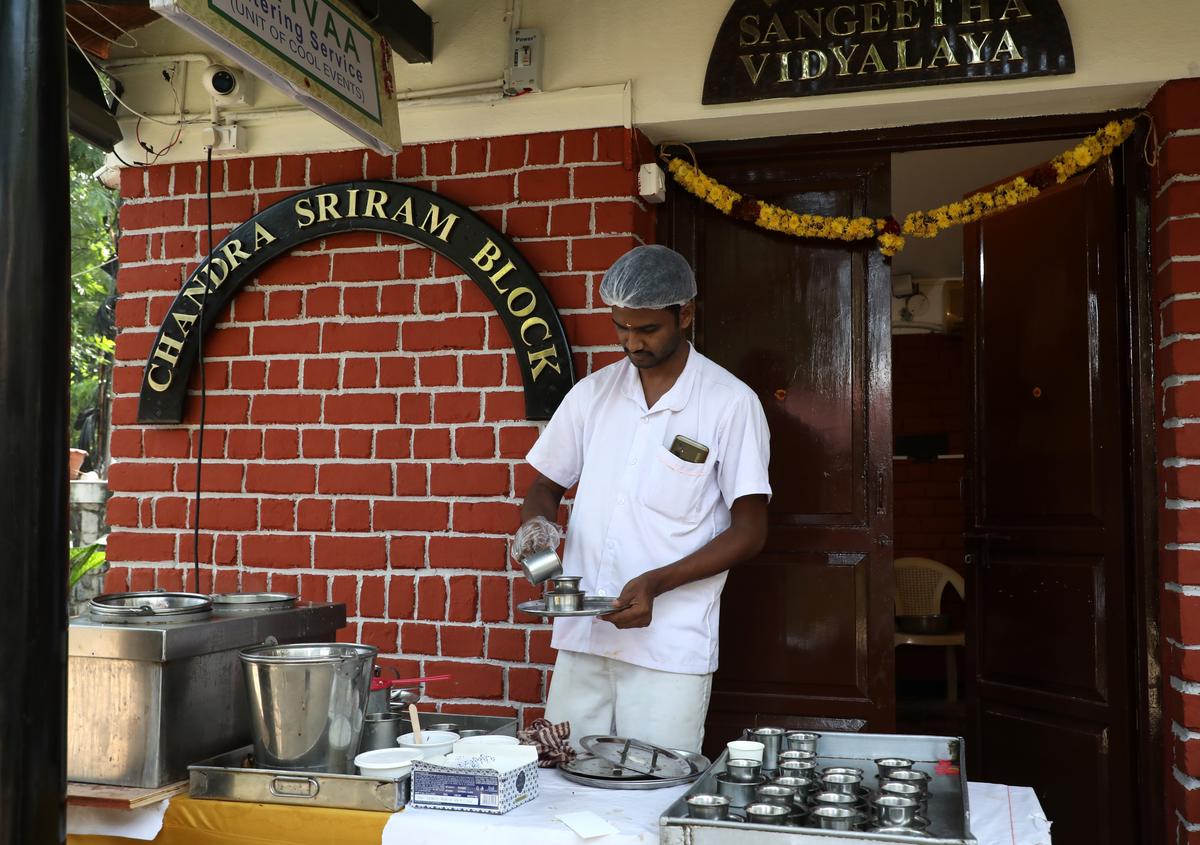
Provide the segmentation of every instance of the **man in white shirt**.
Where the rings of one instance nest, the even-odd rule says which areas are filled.
[[[662,246],[641,246],[624,255],[605,274],[599,293],[612,312],[616,335],[627,357],[582,379],[565,398],[526,459],[539,474],[526,493],[512,554],[518,558],[538,545],[557,544],[560,535],[553,523],[565,490],[578,483],[564,554],[564,574],[582,576],[580,587],[588,594],[617,596],[613,612],[602,617],[556,618],[552,643],[558,652],[545,715],[550,721],[570,721],[573,742],[588,734],[629,736],[674,749],[699,751],[718,652],[720,594],[729,568],[759,553],[767,534],[769,434],[761,403],[749,387],[695,350],[685,338],[694,318],[695,278],[685,258]]]

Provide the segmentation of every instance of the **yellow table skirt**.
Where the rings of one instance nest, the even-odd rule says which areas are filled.
[[[171,799],[163,821],[163,827],[153,842],[157,845],[266,845],[270,843],[287,843],[291,845],[329,845],[335,843],[378,845],[390,814],[379,812],[191,799],[184,794]],[[71,845],[130,845],[132,840],[118,837],[86,835],[68,835],[67,842]]]

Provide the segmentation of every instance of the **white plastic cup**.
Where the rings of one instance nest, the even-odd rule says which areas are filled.
[[[385,748],[363,752],[356,756],[354,762],[363,776],[383,778],[397,778],[406,775],[411,769],[413,760],[421,757],[422,753],[416,749],[400,748]]]
[[[422,744],[417,744],[412,733],[402,734],[397,741],[400,747],[419,750],[423,758],[428,759],[442,755],[450,752],[456,742],[460,741],[459,734],[447,731],[422,731]]]
[[[763,743],[755,741],[740,740],[736,740],[727,743],[727,748],[729,752],[729,757],[735,759],[749,759],[762,763],[764,757],[765,747]]]
[[[481,736],[462,737],[454,746],[456,751],[460,748],[464,747],[469,748],[477,748],[483,746],[515,746],[521,743],[516,737],[504,735],[479,735]]]

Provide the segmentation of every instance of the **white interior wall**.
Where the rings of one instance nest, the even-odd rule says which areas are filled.
[[[1073,34],[1077,68],[1075,75],[995,82],[968,83],[707,106],[700,105],[701,85],[715,34],[729,6],[729,0],[524,0],[518,3],[522,26],[541,28],[545,38],[544,92],[510,99],[401,106],[401,122],[408,143],[634,123],[653,139],[706,140],[824,132],[959,120],[1098,111],[1142,105],[1164,80],[1200,75],[1200,16],[1194,0],[1060,0]],[[509,0],[417,0],[434,18],[435,61],[411,66],[396,58],[398,87],[413,90],[486,81],[501,76],[507,54]],[[353,145],[347,136],[318,118],[299,112],[242,117],[251,154],[344,148]],[[122,72],[129,102],[143,111],[159,114],[173,110],[173,97],[154,65]],[[164,20],[138,31],[139,46],[128,53],[143,55],[197,51],[201,45]],[[191,69],[185,108],[201,116],[209,110],[196,67]],[[203,152],[191,128],[167,159],[198,159]],[[263,91],[255,107],[289,106],[288,99]],[[143,124],[145,133],[167,141],[171,129]],[[121,153],[145,158],[135,144],[125,144]]]

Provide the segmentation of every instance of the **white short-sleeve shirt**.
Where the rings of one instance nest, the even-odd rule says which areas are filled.
[[[730,507],[740,496],[771,493],[768,477],[769,432],[761,404],[751,388],[691,347],[686,365],[672,388],[649,410],[636,368],[627,359],[603,368],[574,385],[528,455],[529,464],[565,489],[579,482],[566,538],[564,574],[582,576],[581,589],[590,594],[617,596],[628,581],[649,570],[673,563],[704,546],[730,525]],[[717,665],[720,598],[726,572],[666,592],[655,600],[651,626],[622,630],[599,618],[556,618],[552,643],[555,648],[593,654],[665,671],[699,674],[715,671]],[[667,450],[678,434],[709,447],[704,464],[685,462]]]

